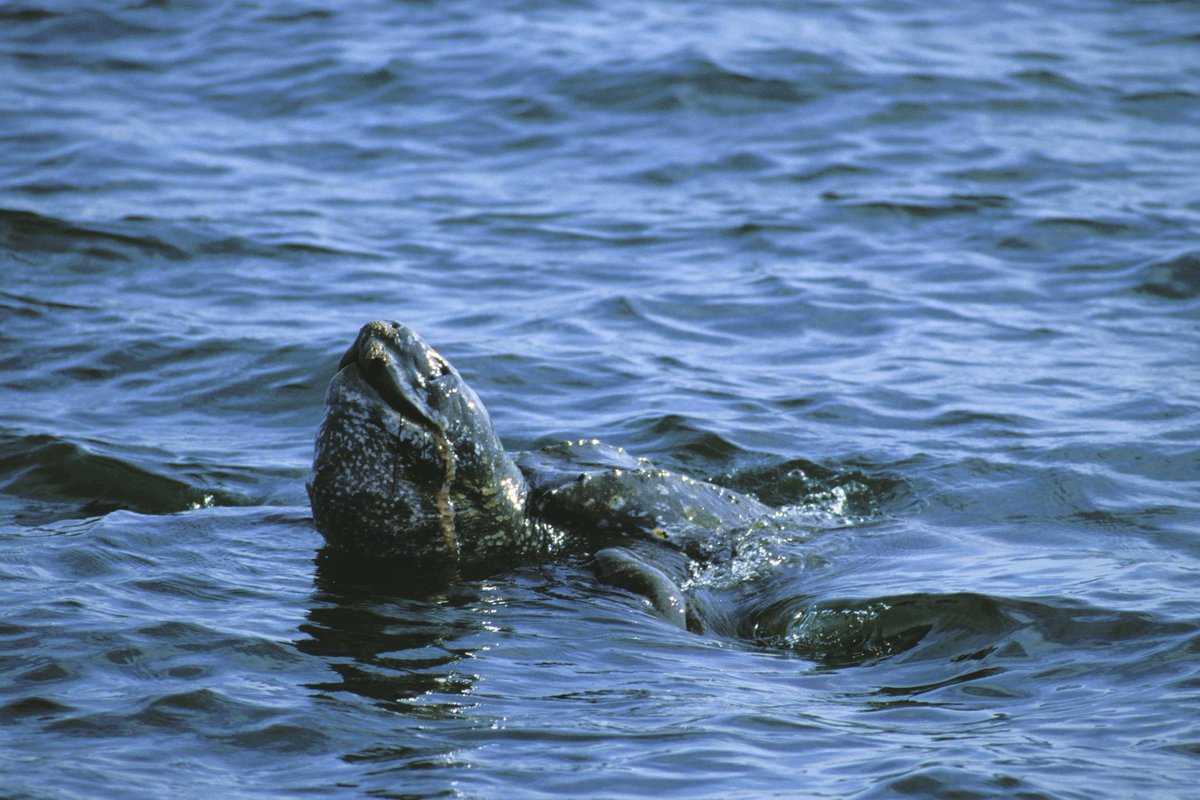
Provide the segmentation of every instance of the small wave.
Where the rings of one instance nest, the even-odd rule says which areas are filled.
[[[290,24],[312,22],[316,24],[322,24],[336,17],[335,13],[326,9],[313,9],[288,13],[267,13],[260,17],[261,22],[267,23]]]
[[[713,174],[725,173],[749,176],[771,173],[779,170],[779,164],[774,160],[763,155],[745,150],[739,150],[732,153],[722,154],[715,158],[706,158],[690,161],[675,161],[640,170],[631,176],[634,180],[657,186],[680,184],[690,180],[710,180]]]
[[[80,9],[62,13],[47,11],[39,9],[13,9],[4,12],[1,18],[8,22],[26,24],[31,26],[23,38],[30,43],[41,43],[61,41],[71,41],[79,43],[111,42],[123,38],[144,36],[157,33],[156,29],[122,19],[119,15],[91,9]]]
[[[674,53],[658,62],[636,68],[608,65],[568,77],[560,85],[559,90],[585,105],[637,112],[661,112],[697,105],[712,105],[730,110],[745,110],[746,106],[766,110],[772,107],[790,107],[813,99],[812,91],[795,81],[771,76],[761,76],[723,66],[708,58],[690,52]]]
[[[361,68],[314,52],[307,60],[283,64],[270,64],[256,72],[240,76],[222,76],[199,89],[206,100],[223,111],[249,119],[258,119],[293,115],[315,107],[378,107],[412,100],[420,90],[405,77],[413,72],[411,65],[395,61],[376,67]]]
[[[946,217],[977,213],[985,209],[1001,207],[1008,203],[1008,198],[996,195],[952,195],[948,197],[923,201],[881,200],[847,204],[848,207],[867,213],[905,216],[920,219],[937,219]]]
[[[1040,653],[1066,648],[1073,650],[1144,640],[1152,647],[1173,636],[1195,634],[1195,625],[1160,620],[1147,613],[1093,608],[1063,598],[1015,599],[965,592],[940,594],[922,593],[855,599],[820,599],[791,597],[757,606],[743,624],[743,636],[762,645],[787,649],[827,666],[855,666],[906,653],[915,661],[979,662],[996,652],[1006,659],[1029,659]]]
[[[85,227],[60,219],[22,210],[0,209],[0,239],[10,251],[25,253],[58,253],[85,250],[94,255],[103,255],[107,252],[104,248],[114,246],[132,251],[136,254],[157,256],[172,260],[183,260],[188,254],[180,248],[154,237],[140,236],[107,231],[97,227]]]
[[[559,241],[570,244],[584,243],[589,244],[598,243],[615,247],[630,247],[643,246],[660,241],[658,237],[648,234],[643,226],[626,226],[619,223],[602,226],[588,227],[571,224],[563,221],[563,215],[538,213],[480,212],[465,214],[457,214],[441,218],[438,223],[444,226],[470,226],[485,230],[488,234],[505,237],[518,236],[533,236],[543,241]]]
[[[299,236],[308,235],[290,232],[286,235],[296,237],[277,242],[266,241],[265,236],[259,239],[237,236],[201,239],[195,246],[195,252],[201,255],[209,255],[228,258],[247,258],[288,259],[292,257],[326,258],[331,257],[350,260],[377,260],[379,255],[368,251],[340,247],[330,244],[321,244],[300,240]]]
[[[663,461],[682,466],[699,466],[725,462],[736,457],[742,450],[737,444],[693,419],[677,414],[664,414],[637,418],[629,421],[632,437],[639,451],[667,454]]]
[[[1120,101],[1129,115],[1143,122],[1149,119],[1174,125],[1195,124],[1200,118],[1200,93],[1177,89],[1165,89],[1129,93],[1121,96]]]
[[[1143,281],[1136,287],[1138,292],[1174,300],[1186,300],[1200,296],[1200,252],[1192,252],[1164,261],[1156,261],[1142,267]]]
[[[1040,88],[1064,90],[1068,92],[1082,94],[1087,92],[1088,88],[1057,71],[1041,67],[1041,68],[1021,70],[1010,75],[1012,79],[1020,82],[1032,84]]]
[[[123,456],[102,454],[89,447],[48,435],[9,436],[0,436],[0,488],[5,493],[43,501],[37,522],[83,516],[98,516],[120,509],[149,514],[160,514],[219,505],[237,505],[236,497],[153,471]]]
[[[24,316],[38,316],[45,312],[50,312],[63,310],[72,311],[96,311],[95,307],[81,305],[53,300],[48,300],[0,291],[0,309],[7,312],[20,314]]]
[[[5,7],[0,9],[0,21],[16,24],[39,22],[59,16],[54,12],[42,9],[28,8]]]
[[[1103,235],[1112,235],[1127,234],[1134,231],[1134,227],[1124,222],[1113,220],[1094,219],[1081,217],[1048,217],[1033,223],[1037,227],[1052,230],[1083,230],[1090,234]]]

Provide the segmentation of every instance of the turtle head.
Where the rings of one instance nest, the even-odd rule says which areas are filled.
[[[528,488],[518,468],[506,454],[483,405],[455,368],[413,331],[397,322],[372,322],[363,327],[342,360],[327,392],[325,416],[317,435],[313,465],[307,484],[316,528],[333,550],[420,569],[475,572],[534,551],[539,547],[525,513]]]

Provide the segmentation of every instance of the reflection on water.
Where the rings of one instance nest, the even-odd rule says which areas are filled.
[[[473,676],[462,668],[481,646],[477,634],[486,629],[485,618],[478,610],[487,594],[487,585],[465,584],[445,586],[430,580],[423,587],[415,575],[404,581],[386,567],[372,572],[370,566],[325,553],[317,562],[315,599],[322,604],[312,609],[301,631],[309,637],[296,642],[301,651],[325,658],[341,682],[322,682],[308,687],[320,691],[347,691],[372,700],[390,710],[430,715],[459,713],[462,707],[449,702],[415,704],[410,702],[429,695],[450,696],[471,692]]]
[[[1200,425],[1196,173],[1200,120],[1194,4],[1174,2],[962,3],[704,3],[702,11],[652,0],[310,4],[25,2],[0,6],[0,732],[0,786],[11,797],[688,797],[1181,797],[1193,792],[1200,744],[1200,539]],[[705,547],[688,583],[710,623],[700,635],[673,628],[632,594],[596,583],[586,562],[568,559],[433,588],[332,564],[310,522],[303,487],[330,370],[361,323],[381,317],[410,323],[464,372],[513,452],[592,435],[670,468],[754,494],[781,512],[767,524]]]

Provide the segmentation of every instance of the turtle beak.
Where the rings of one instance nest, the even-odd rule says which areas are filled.
[[[430,409],[425,396],[425,379],[415,371],[393,336],[389,336],[384,323],[371,323],[364,327],[338,363],[339,372],[353,365],[362,379],[369,384],[386,404],[407,419],[428,429],[436,430],[435,413]]]

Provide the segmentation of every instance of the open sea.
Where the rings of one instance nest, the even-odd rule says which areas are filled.
[[[574,0],[17,2],[0,4],[0,795],[8,800],[232,798],[1189,798],[1200,784],[1200,5],[1194,2],[975,0],[946,4],[889,0]],[[452,361],[484,401],[509,451],[591,436],[778,506],[785,524],[696,579],[722,590],[741,627],[730,637],[677,630],[633,594],[599,584],[582,556],[507,570],[430,594],[322,557],[303,487],[328,380],[361,324],[373,319],[403,320]]]

